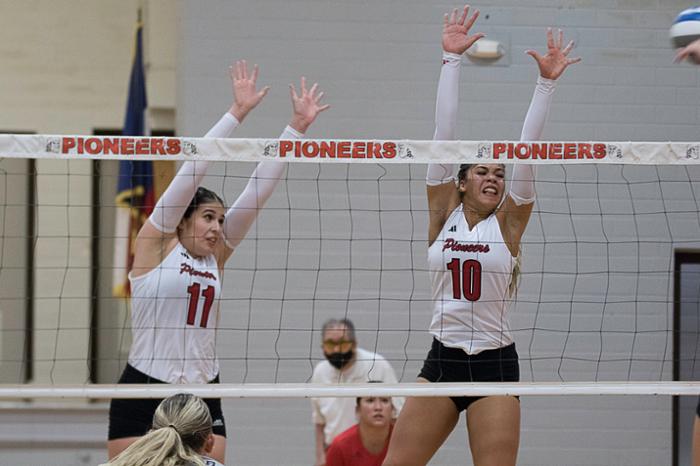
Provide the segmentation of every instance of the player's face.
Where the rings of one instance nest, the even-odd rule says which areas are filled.
[[[389,425],[393,419],[393,405],[390,397],[362,397],[356,409],[359,423],[362,424],[375,427],[384,427]]]
[[[476,164],[470,168],[466,176],[466,180],[460,181],[459,189],[463,192],[463,200],[477,211],[487,213],[493,212],[498,206],[504,194],[505,188],[505,167],[500,164]]]
[[[218,203],[206,203],[200,205],[192,214],[188,219],[183,220],[183,227],[180,234],[180,240],[188,251],[196,257],[203,257],[214,253],[218,245],[223,241],[222,230],[225,212],[223,206]]]

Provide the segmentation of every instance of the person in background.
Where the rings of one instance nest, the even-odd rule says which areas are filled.
[[[700,39],[694,41],[682,48],[677,49],[674,61],[678,63],[686,60],[695,64],[700,64]],[[694,418],[692,445],[692,466],[700,466],[700,399],[699,397]]]
[[[335,438],[326,452],[326,466],[381,466],[386,455],[394,422],[394,406],[390,397],[378,397],[357,397],[355,411],[358,422]]]
[[[378,354],[358,347],[353,323],[347,319],[331,319],[325,322],[322,328],[322,348],[326,360],[319,363],[315,366],[311,380],[312,383],[325,384],[366,383],[376,379],[388,383],[396,383],[397,381],[393,368],[385,358]],[[320,466],[326,464],[326,451],[336,436],[356,423],[356,410],[352,398],[312,398],[312,417],[315,428],[315,465]],[[403,402],[401,398],[393,398],[397,415]]]
[[[192,394],[182,393],[164,399],[158,406],[154,415],[151,430],[128,447],[104,466],[223,466],[221,463],[207,456],[212,452],[215,442],[212,419],[208,406],[202,399]]]

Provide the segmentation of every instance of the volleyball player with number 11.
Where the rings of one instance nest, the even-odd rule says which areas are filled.
[[[210,163],[203,161],[186,161],[160,199],[136,238],[134,262],[129,276],[132,290],[131,307],[133,340],[127,366],[120,379],[119,383],[217,383],[219,379],[219,366],[215,351],[215,340],[221,284],[224,264],[244,237],[283,174],[285,163],[275,161],[259,162],[244,191],[226,213],[222,200],[215,193],[199,186]],[[112,400],[110,411],[108,454],[112,459],[150,429],[154,412],[161,400]],[[239,61],[231,70],[234,94],[234,102],[231,108],[208,133],[207,137],[228,137],[245,117],[266,95],[268,88],[256,89],[257,65],[249,75],[245,61]],[[323,93],[318,91],[316,83],[307,91],[305,80],[302,76],[300,94],[290,85],[293,113],[291,121],[279,138],[286,139],[300,138],[320,113],[329,107],[320,103]],[[214,446],[209,456],[224,464],[225,427],[219,399],[205,400],[213,418]]]

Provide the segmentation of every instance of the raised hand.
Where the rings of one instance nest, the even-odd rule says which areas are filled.
[[[442,38],[443,51],[461,55],[477,41],[485,35],[482,33],[469,34],[469,30],[473,25],[479,15],[479,11],[475,10],[471,17],[467,20],[469,9],[469,5],[465,5],[460,16],[458,9],[454,9],[450,15],[444,14],[444,22]]]
[[[248,72],[246,60],[239,60],[233,65],[229,67],[229,72],[232,82],[234,97],[234,101],[231,107],[230,111],[240,123],[252,109],[256,107],[269,91],[270,87],[266,86],[260,90],[256,90],[256,83],[258,75],[258,64],[254,65],[251,76]]]
[[[328,109],[330,105],[321,105],[320,102],[323,97],[324,93],[318,91],[318,84],[314,83],[311,88],[307,90],[305,77],[301,77],[300,88],[300,93],[297,94],[294,84],[290,84],[290,93],[293,110],[293,114],[290,126],[301,133],[305,133],[309,127],[320,113]]]
[[[678,49],[675,56],[674,61],[677,63],[686,59],[700,65],[700,39],[699,39],[692,42],[685,47]]]
[[[568,66],[580,62],[582,58],[567,58],[575,43],[571,40],[562,50],[563,42],[563,32],[560,28],[556,40],[551,28],[547,29],[547,53],[543,56],[533,50],[527,50],[525,53],[533,57],[537,62],[541,76],[548,79],[555,80],[560,77]]]

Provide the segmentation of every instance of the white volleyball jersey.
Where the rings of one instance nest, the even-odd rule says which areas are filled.
[[[205,456],[202,457],[202,458],[206,466],[224,466],[223,464],[209,457]]]
[[[160,265],[146,274],[135,278],[129,276],[132,290],[131,311],[133,341],[129,356],[129,364],[138,370],[154,378],[171,383],[208,383],[219,373],[219,365],[215,353],[215,336],[218,323],[219,299],[221,288],[219,273],[216,260],[213,255],[197,259],[191,256],[179,242]]]
[[[433,303],[433,314],[430,331],[444,346],[464,349],[469,354],[476,354],[482,351],[504,347],[512,343],[507,313],[509,306],[508,290],[515,261],[505,243],[495,213],[481,221],[470,232],[461,203],[450,215],[442,230],[428,251]]]

